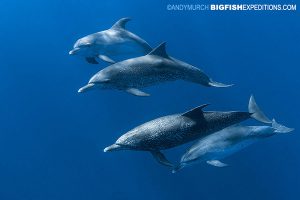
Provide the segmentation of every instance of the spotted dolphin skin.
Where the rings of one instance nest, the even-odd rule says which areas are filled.
[[[200,106],[181,114],[177,114],[161,117],[145,123],[131,130],[123,135],[112,145],[105,148],[103,152],[107,152],[119,150],[130,150],[147,151],[151,152],[155,159],[160,163],[167,166],[173,166],[165,157],[161,152],[161,150],[168,149],[206,136],[220,130],[243,121],[252,117],[258,120],[266,123],[270,123],[270,121],[260,110],[256,104],[254,98],[251,96],[249,103],[249,112],[229,111],[231,112],[207,111],[201,110],[208,105],[207,104]]]
[[[165,49],[165,43],[164,42],[145,56],[130,59],[116,63],[100,71],[91,78],[86,86],[80,88],[78,92],[83,92],[94,88],[111,89],[115,89],[122,90],[137,96],[148,96],[150,95],[140,90],[142,88],[164,82],[168,81],[183,80],[203,85],[209,87],[227,87],[232,85],[223,84],[214,81],[198,68],[176,59],[168,56]]]
[[[224,167],[228,165],[219,160],[222,159],[230,155],[243,149],[257,141],[270,137],[279,133],[288,133],[294,130],[279,124],[273,119],[272,126],[234,126],[226,128],[220,131],[205,137],[197,142],[190,148],[187,151],[182,157],[179,165],[174,168],[172,172],[174,173],[183,168],[190,165],[201,162],[205,162],[208,164],[218,167]]]
[[[152,49],[147,42],[138,36],[131,32],[125,29],[125,26],[128,21],[130,21],[130,18],[123,18],[118,21],[109,29],[99,32],[88,35],[76,41],[73,48],[69,53],[71,55],[79,55],[85,58],[88,63],[94,64],[98,64],[98,59],[111,63],[115,63],[115,59],[117,59],[119,55],[123,56],[142,55],[149,53]]]

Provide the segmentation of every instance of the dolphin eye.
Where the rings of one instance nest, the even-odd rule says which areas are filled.
[[[82,46],[88,47],[92,45],[91,43],[86,43],[82,44]]]

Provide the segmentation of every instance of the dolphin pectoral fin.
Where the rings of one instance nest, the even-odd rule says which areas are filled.
[[[234,85],[235,84],[226,84],[214,81],[210,79],[210,82],[208,84],[209,86],[214,87],[224,88],[225,87],[230,87]]]
[[[114,64],[112,63],[116,63],[116,62],[107,56],[105,55],[98,55],[98,58],[106,62]]]
[[[87,57],[85,58],[88,63],[93,64],[99,64],[97,60],[96,61],[95,57]]]
[[[222,161],[216,160],[209,160],[211,161],[207,161],[207,164],[217,167],[224,167],[229,166],[227,164],[220,162]]]
[[[151,151],[152,156],[156,159],[156,162],[157,160],[160,164],[170,167],[172,167],[173,169],[174,165],[169,161],[168,161],[164,154],[159,151]]]
[[[136,96],[142,96],[143,97],[150,96],[150,94],[148,94],[138,89],[134,88],[130,88],[125,91]]]

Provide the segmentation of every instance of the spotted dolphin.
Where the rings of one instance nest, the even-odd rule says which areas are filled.
[[[131,130],[123,135],[113,144],[105,148],[103,152],[107,152],[119,150],[130,150],[147,151],[151,152],[155,159],[160,163],[167,166],[173,166],[171,162],[169,162],[161,151],[167,149],[178,146],[183,144],[203,137],[248,119],[251,117],[259,121],[266,123],[270,123],[270,121],[260,110],[252,96],[251,96],[248,107],[249,111],[247,112],[233,111],[226,112],[214,111],[203,111],[203,108],[209,104],[207,104],[197,107],[184,113],[164,116],[145,123]]]
[[[142,55],[149,53],[152,49],[147,42],[135,34],[127,30],[126,30],[125,26],[128,21],[130,21],[130,18],[123,18],[118,21],[109,29],[88,35],[76,41],[73,48],[69,53],[71,55],[79,55],[85,58],[88,63],[94,64],[98,64],[97,58],[110,63],[115,63],[115,58],[117,59],[119,55],[123,56]]]
[[[224,167],[228,165],[219,160],[225,158],[239,151],[256,142],[262,139],[268,138],[279,133],[288,133],[294,130],[279,124],[273,119],[272,126],[243,126],[239,125],[226,128],[213,134],[207,136],[197,142],[191,147],[190,147],[182,157],[180,163],[171,171],[174,173],[183,168],[197,163],[204,162],[211,165],[218,167]]]
[[[83,92],[94,88],[111,89],[115,89],[122,90],[137,96],[148,96],[150,95],[140,90],[145,87],[168,81],[183,80],[195,83],[209,87],[227,87],[232,85],[223,84],[214,81],[199,69],[193,66],[169,56],[166,52],[165,47],[165,43],[163,43],[148,54],[147,55],[122,61],[109,66],[103,69],[97,73],[91,78],[86,86],[80,88],[78,92]]]

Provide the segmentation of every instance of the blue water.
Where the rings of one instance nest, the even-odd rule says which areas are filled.
[[[300,66],[299,57],[300,35],[299,12],[175,12],[166,10],[166,5],[177,1],[155,0],[151,1],[117,0],[78,0],[74,1],[0,0],[0,82],[0,112],[0,200],[83,200],[106,199],[158,200],[205,199],[240,199],[251,200],[256,199],[289,200],[300,199],[300,164],[299,107]],[[187,168],[176,174],[171,174],[170,170],[156,163],[148,152],[126,152],[103,153],[103,148],[113,143],[121,135],[137,125],[160,116],[184,111],[204,103],[212,103],[206,110],[246,110],[248,99],[252,92],[263,111],[270,117],[275,117],[277,121],[296,130],[290,134],[280,135],[258,143],[224,160],[230,167],[221,169],[202,164]],[[77,90],[86,83],[91,76],[108,64],[89,65],[82,59],[70,56],[68,52],[77,39],[88,34],[109,28],[119,18],[128,16],[134,19],[128,23],[128,29],[144,38],[153,47],[167,40],[167,50],[170,55],[194,65],[202,69],[217,81],[228,83],[235,83],[234,87],[224,89],[208,88],[180,81],[159,85],[145,89],[152,97],[140,98],[118,91],[94,91],[78,95]],[[190,144],[166,151],[166,155],[176,162]],[[245,124],[258,124],[250,120]]]

